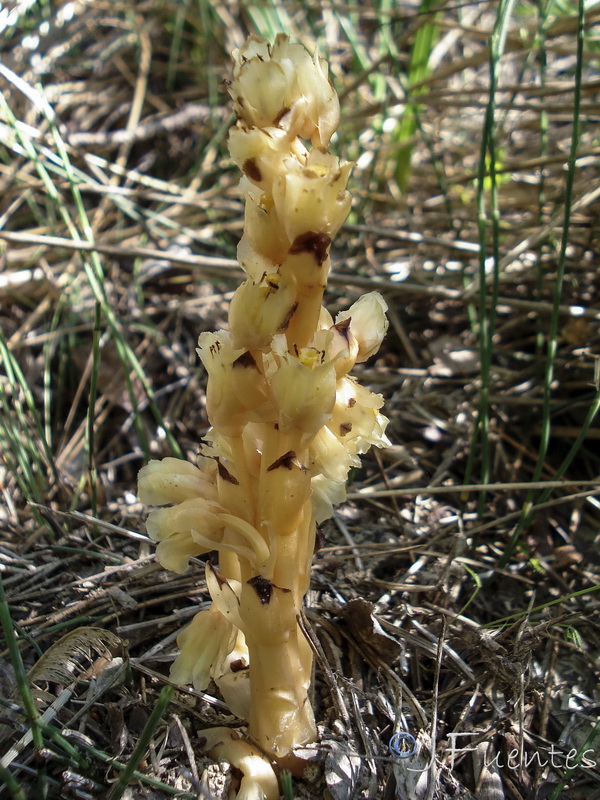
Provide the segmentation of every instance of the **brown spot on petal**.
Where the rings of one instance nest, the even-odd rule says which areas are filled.
[[[349,408],[353,408],[357,402],[355,398],[349,398],[348,401],[348,406]]]
[[[243,173],[248,176],[252,180],[258,182],[262,181],[262,174],[255,160],[249,157],[244,163],[242,169]]]
[[[216,459],[218,471],[219,476],[224,480],[233,484],[234,485],[239,485],[239,481],[232,475],[220,461],[218,457]]]
[[[295,301],[293,305],[292,305],[278,329],[278,332],[282,332],[286,330],[290,323],[292,317],[296,311],[298,307],[298,303]]]
[[[280,467],[283,467],[290,470],[295,466],[302,468],[297,458],[295,451],[289,450],[284,454],[273,462],[270,466],[267,467],[267,471],[271,471]]]
[[[241,658],[235,660],[231,662],[229,666],[232,673],[235,673],[249,669],[249,667]]]
[[[320,232],[309,231],[296,237],[289,250],[289,254],[298,254],[306,252],[312,253],[320,267],[328,256],[328,249],[331,243],[331,239],[327,234]]]
[[[233,361],[232,367],[238,367],[251,368],[258,369],[255,359],[249,351],[247,351]]]
[[[344,436],[348,434],[352,429],[352,424],[351,422],[348,422],[340,424],[340,436]]]
[[[269,603],[272,595],[273,585],[269,580],[261,576],[256,576],[246,582],[254,588],[260,600],[261,604],[265,605]]]
[[[349,317],[334,325],[333,328],[335,330],[347,341],[349,341],[350,336],[349,331],[351,318]]]

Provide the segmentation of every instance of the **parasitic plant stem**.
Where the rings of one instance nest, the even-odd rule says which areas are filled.
[[[177,640],[181,651],[172,668],[172,679],[204,691],[212,678],[234,714],[248,722],[248,738],[280,765],[294,764],[294,748],[317,740],[315,721],[308,695],[312,669],[312,651],[297,622],[309,584],[317,525],[332,515],[334,505],[344,500],[347,472],[372,445],[386,446],[386,419],[378,412],[384,401],[347,375],[354,365],[376,352],[387,329],[385,301],[373,291],[333,319],[322,304],[330,266],[330,243],[349,212],[351,198],[345,186],[352,166],[327,151],[340,119],[339,101],[322,62],[280,34],[273,45],[254,36],[234,55],[234,75],[229,88],[238,119],[229,136],[229,152],[243,173],[241,187],[246,202],[245,225],[237,256],[248,277],[233,295],[229,311],[229,329],[200,334],[198,352],[208,373],[207,412],[212,427],[204,442],[198,466],[172,458],[150,462],[139,474],[139,496],[144,503],[165,506],[149,513],[147,532],[158,542],[157,555],[162,565],[179,573],[186,569],[190,558],[217,549],[220,568],[207,564],[206,579],[213,606],[198,614]],[[223,728],[208,737],[214,750],[239,759],[245,743]],[[256,765],[256,751],[247,762]]]

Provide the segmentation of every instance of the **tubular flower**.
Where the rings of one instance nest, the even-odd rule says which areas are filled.
[[[287,353],[283,358],[281,364],[270,380],[275,406],[279,409],[279,426],[283,432],[296,428],[312,436],[328,421],[335,403],[336,395],[336,378],[334,366],[329,363],[320,363],[320,352],[306,348],[297,356]]]
[[[247,179],[263,191],[271,191],[274,181],[278,179],[284,167],[284,162],[290,160],[290,144],[289,135],[284,131],[277,128],[262,129],[258,128],[241,129],[236,127],[230,131],[228,142],[229,149],[232,157]],[[306,164],[307,152],[303,145],[298,142],[293,153],[294,158],[300,166]]]
[[[338,381],[335,406],[328,426],[337,438],[345,442],[347,449],[359,454],[366,453],[370,446],[385,447],[391,443],[385,435],[385,430],[389,420],[378,411],[383,405],[383,397],[379,394],[375,394],[349,377],[344,377]]]
[[[250,350],[266,350],[275,334],[286,327],[297,306],[295,287],[292,282],[284,282],[276,272],[266,276],[258,282],[247,280],[236,290],[230,306],[230,323],[232,339],[236,347],[246,346]],[[252,326],[250,334],[248,330],[249,320]]]
[[[358,352],[357,361],[362,362],[377,352],[382,342],[388,327],[388,323],[385,313],[388,305],[378,292],[371,292],[363,296],[346,311],[337,315],[336,320],[337,327],[348,319],[351,333],[358,343]]]
[[[198,614],[177,640],[181,652],[172,666],[172,679],[204,691],[212,680],[233,713],[248,722],[247,736],[280,767],[298,769],[296,749],[317,739],[317,728],[308,695],[312,671],[312,650],[298,622],[310,578],[311,563],[316,544],[316,529],[344,499],[348,471],[371,446],[386,447],[386,418],[381,412],[383,399],[348,376],[351,369],[377,352],[387,329],[385,300],[373,291],[333,319],[323,306],[332,240],[351,208],[347,182],[352,165],[326,151],[339,120],[339,102],[327,76],[327,66],[280,34],[273,45],[253,36],[234,56],[234,76],[229,88],[238,119],[229,136],[230,153],[243,174],[240,186],[246,201],[244,232],[238,247],[238,259],[248,278],[235,291],[229,310],[229,330],[200,334],[198,352],[208,375],[206,408],[210,424],[198,468],[172,458],[148,464],[140,473],[139,496],[144,503],[163,506],[150,512],[146,524],[162,566],[182,573],[192,557],[218,550],[219,569],[207,564],[204,578],[213,605]],[[269,763],[258,750],[229,729],[205,731],[208,752],[227,759],[243,773],[238,799],[278,797],[277,781]]]
[[[180,685],[192,684],[197,691],[205,691],[208,686],[215,666],[224,660],[235,645],[236,633],[232,624],[218,611],[212,609],[196,613],[191,623],[178,635],[177,642],[180,649],[180,653],[171,667],[170,676],[173,682]]]
[[[141,501],[148,505],[164,505],[201,497],[210,502],[217,502],[217,492],[215,483],[216,475],[216,465],[208,459],[202,459],[202,470],[183,459],[168,457],[160,461],[154,459],[141,469],[138,478],[138,493]]]
[[[343,223],[350,209],[351,197],[346,187],[352,164],[347,162],[340,164],[339,159],[329,153],[312,150],[305,163],[300,165],[296,159],[288,159],[285,165],[288,169],[284,173],[277,176],[273,183],[272,193],[274,205],[279,219],[291,243],[308,231],[324,233],[332,239]]]
[[[210,417],[220,428],[230,431],[238,431],[246,421],[249,413],[254,411],[267,401],[267,388],[254,359],[244,347],[236,348],[232,345],[230,334],[224,330],[213,333],[204,333],[200,335],[197,351],[210,377],[207,393],[207,410]]]
[[[238,259],[242,268],[255,283],[259,283],[270,275],[279,271],[280,265],[285,262],[289,249],[290,243],[286,233],[278,218],[270,191],[261,191],[244,177],[240,183],[240,188],[245,187],[246,203],[244,233],[238,247]]]
[[[157,550],[157,558],[162,566],[179,574],[183,573],[188,567],[189,559],[214,550],[220,545],[223,535],[224,525],[215,511],[223,511],[220,506],[207,503],[204,499],[199,498],[184,501],[172,507],[150,512],[146,524],[148,535],[159,543]]]

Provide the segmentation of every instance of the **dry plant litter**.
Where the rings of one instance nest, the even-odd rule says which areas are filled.
[[[240,781],[236,771],[203,757],[202,730],[238,724],[216,691],[174,690],[167,679],[178,631],[209,603],[200,562],[179,577],[161,570],[145,532],[143,507],[134,493],[136,472],[149,457],[194,457],[207,427],[205,377],[194,356],[198,333],[223,327],[232,293],[242,277],[234,255],[242,230],[242,205],[224,140],[233,118],[221,83],[229,74],[230,52],[254,32],[272,39],[282,30],[328,60],[345,122],[334,149],[356,163],[351,186],[357,199],[333,249],[328,305],[337,313],[374,288],[386,297],[391,329],[378,356],[360,370],[360,380],[385,397],[392,447],[367,460],[348,488],[348,500],[323,527],[324,545],[315,558],[304,623],[316,659],[313,702],[321,740],[307,775],[281,784],[286,797],[494,798],[599,797],[598,485],[598,196],[598,5],[580,2],[423,5],[382,2],[368,8],[338,4],[16,3],[2,8],[0,136],[0,491],[0,613],[4,634],[0,658],[0,795],[10,797],[225,797]],[[409,142],[402,138],[402,113],[410,103],[416,121]],[[415,43],[429,42],[426,73],[415,70]],[[400,154],[410,152],[404,191],[398,189]]]

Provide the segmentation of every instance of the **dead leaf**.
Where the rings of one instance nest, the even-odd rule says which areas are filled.
[[[348,629],[355,638],[371,647],[378,655],[388,663],[393,663],[402,654],[402,647],[396,639],[385,632],[379,622],[373,614],[373,605],[362,598],[349,601],[342,609],[340,615]]]

